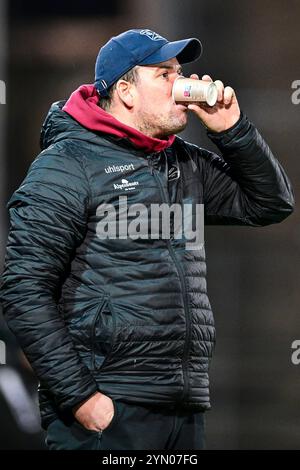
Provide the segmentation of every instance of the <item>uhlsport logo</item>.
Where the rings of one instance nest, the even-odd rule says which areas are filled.
[[[141,30],[140,33],[141,35],[145,35],[146,36],[153,41],[156,41],[165,40],[162,36],[148,29],[143,29],[145,30]]]
[[[121,165],[120,166],[114,165],[106,167],[105,170],[106,173],[123,172],[131,170],[134,170],[134,166],[131,162],[131,164]]]
[[[123,179],[121,180],[121,184],[114,184],[114,189],[121,189],[130,190],[135,189],[135,187],[139,185],[139,182],[136,181],[132,182],[127,181],[129,180]]]

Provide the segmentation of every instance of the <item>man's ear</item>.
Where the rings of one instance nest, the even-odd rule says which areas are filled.
[[[124,80],[119,80],[117,83],[116,87],[116,91],[120,100],[129,108],[132,108],[133,106],[134,99],[133,86],[132,84]]]

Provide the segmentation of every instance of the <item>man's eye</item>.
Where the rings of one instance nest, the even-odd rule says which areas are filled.
[[[170,73],[166,72],[161,75],[165,78],[168,78],[169,74]]]

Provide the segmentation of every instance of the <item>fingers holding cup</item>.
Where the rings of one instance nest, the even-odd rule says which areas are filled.
[[[224,104],[226,105],[230,104],[235,96],[235,92],[233,88],[229,86],[226,86],[224,90]]]
[[[215,83],[216,84],[218,92],[218,102],[222,102],[224,98],[224,85],[222,81],[220,80],[215,80],[214,84]]]
[[[202,77],[202,80],[212,82],[213,80],[208,74],[204,74]]]

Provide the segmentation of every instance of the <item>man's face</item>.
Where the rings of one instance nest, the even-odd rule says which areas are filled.
[[[136,127],[142,132],[150,136],[160,138],[182,131],[187,126],[187,106],[180,104],[176,105],[172,98],[172,89],[174,81],[181,73],[181,67],[176,58],[155,65],[138,67],[139,78],[137,82],[134,86],[136,91],[133,112]]]

